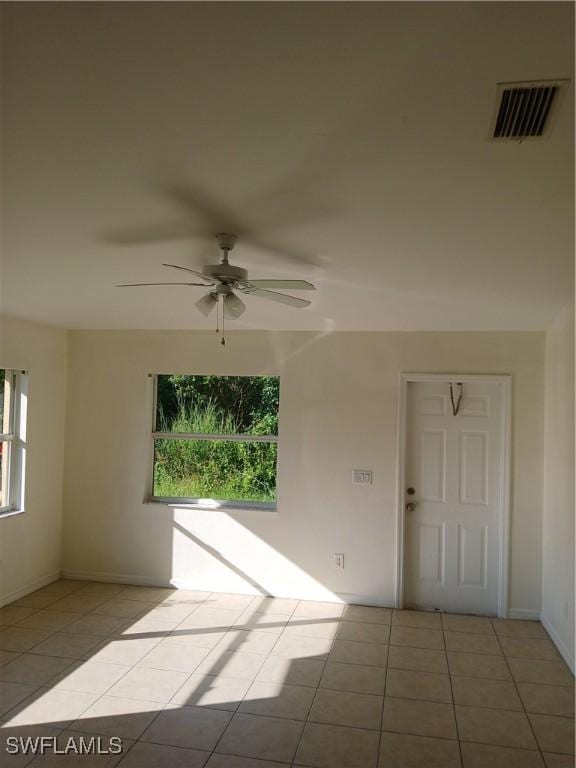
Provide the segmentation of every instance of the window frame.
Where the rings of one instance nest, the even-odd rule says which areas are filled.
[[[4,422],[8,413],[7,424],[0,425],[0,442],[6,447],[6,451],[2,450],[2,486],[5,490],[4,504],[0,493],[0,519],[25,512],[24,501],[26,447],[26,433],[28,382],[27,372],[9,368],[1,368],[4,372],[4,380],[9,382],[9,393],[8,402],[4,401]]]
[[[147,501],[172,506],[182,506],[200,509],[253,509],[267,511],[277,511],[277,500],[272,502],[262,502],[246,500],[220,500],[189,497],[166,497],[154,495],[155,439],[171,439],[217,441],[229,441],[263,443],[272,443],[278,445],[279,441],[278,435],[225,434],[166,432],[156,430],[157,407],[158,377],[166,374],[157,373],[148,375],[152,380],[153,393],[152,402],[152,420],[149,481]],[[226,378],[234,374],[209,374]],[[269,374],[276,377],[281,378],[276,374]],[[193,375],[208,375],[206,374],[189,374]],[[253,377],[248,373],[246,377]]]

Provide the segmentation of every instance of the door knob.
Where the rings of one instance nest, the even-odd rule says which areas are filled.
[[[414,510],[416,506],[413,502],[410,502],[406,504],[406,511],[410,512],[414,511]]]

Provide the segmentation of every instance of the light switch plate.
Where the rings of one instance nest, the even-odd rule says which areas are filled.
[[[352,480],[354,484],[372,484],[372,470],[364,470],[354,469],[353,472],[353,478]]]

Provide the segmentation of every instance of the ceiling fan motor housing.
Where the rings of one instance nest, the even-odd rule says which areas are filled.
[[[247,270],[236,266],[224,263],[213,265],[207,265],[202,268],[202,272],[206,277],[226,283],[235,283],[239,281],[243,281],[247,279],[248,274]]]

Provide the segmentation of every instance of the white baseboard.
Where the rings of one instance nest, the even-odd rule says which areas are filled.
[[[564,660],[569,667],[573,674],[575,674],[575,666],[574,649],[568,649],[559,636],[556,630],[546,617],[542,614],[541,618],[541,622]]]
[[[128,585],[159,587],[169,587],[174,586],[170,580],[151,577],[143,577],[139,575],[104,572],[72,570],[64,569],[61,577],[73,580],[83,580],[99,582],[127,584]]]
[[[207,583],[202,583],[189,579],[172,578],[169,582],[167,586],[178,589],[182,589],[195,591],[212,592],[225,592],[229,594],[233,594],[250,595],[258,597],[269,597],[274,596],[267,592],[260,591],[254,588],[249,588],[248,586],[244,589],[238,589],[231,586],[226,588],[212,589],[211,585]]]
[[[149,577],[133,574],[106,572],[73,570],[64,569],[62,572],[63,577],[68,579],[121,584],[151,587],[185,589],[211,592],[212,591],[225,591],[223,590],[214,590],[187,579]],[[260,593],[254,590],[246,590],[242,591],[238,590],[228,589],[227,592],[241,594],[249,594],[260,595]]]
[[[0,594],[0,607],[4,606],[14,601],[24,597],[41,588],[56,581],[61,578],[61,572],[59,570],[43,576],[29,583],[25,586],[6,594]]]
[[[161,587],[207,591],[215,591],[188,579],[167,579],[144,577],[133,574],[72,570],[64,569],[61,574],[64,578],[80,580],[89,580],[99,582],[106,582],[142,586]],[[320,598],[284,594],[280,597],[289,597],[293,599],[314,600],[320,599],[324,602],[330,602],[394,608],[393,601],[383,600],[372,595],[349,593],[336,593],[331,601],[327,595]],[[253,594],[257,596],[277,596],[267,593],[263,594],[254,590],[238,590],[228,589],[227,591],[242,594]]]
[[[173,578],[168,581],[168,586],[178,589],[195,590],[209,592],[223,592],[231,594],[236,594],[260,596],[267,597],[272,595],[266,591],[261,591],[247,584],[245,588],[237,588],[232,585],[222,586],[219,588],[213,588],[214,585],[207,582],[199,582],[193,579],[179,578]]]
[[[535,621],[540,620],[540,611],[533,609],[520,609],[510,608],[508,612],[508,619],[527,620],[531,620]]]
[[[198,586],[187,580],[177,579],[166,579],[143,577],[139,575],[75,570],[63,570],[48,574],[20,588],[9,593],[0,595],[0,608],[62,578],[126,584],[141,586],[164,587],[174,587],[178,589],[196,589]],[[564,660],[574,675],[575,671],[575,660],[573,650],[567,648],[548,619],[538,611],[533,609],[512,609],[508,613],[509,619],[532,620],[540,620]],[[382,600],[369,595],[350,593],[337,593],[338,600],[334,601],[348,604],[367,605],[381,607],[394,607],[393,601]]]
[[[346,593],[335,593],[341,603],[355,605],[360,605],[376,607],[394,608],[395,606],[394,600],[385,600],[368,594]]]

